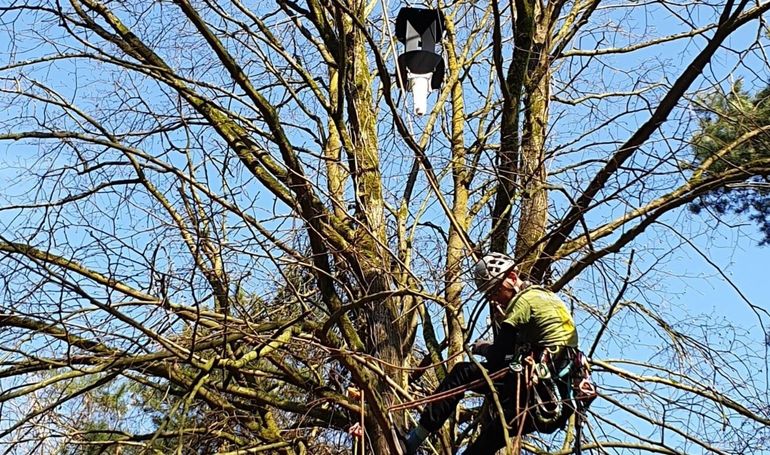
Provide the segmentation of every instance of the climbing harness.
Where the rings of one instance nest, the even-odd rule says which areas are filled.
[[[563,404],[568,398],[563,396],[556,381],[566,382],[571,370],[569,362],[557,373],[552,374],[552,370],[555,370],[554,360],[562,354],[562,348],[544,348],[538,356],[537,360],[531,355],[524,360],[531,364],[532,373],[528,378],[534,402],[532,416],[535,423],[539,428],[552,427],[563,415]]]
[[[568,403],[577,413],[583,413],[596,397],[596,390],[590,378],[590,367],[586,358],[582,352],[576,349],[560,347],[547,347],[538,352],[521,352],[518,358],[509,364],[509,368],[515,373],[522,374],[527,388],[531,393],[531,415],[534,422],[541,430],[550,429],[555,430],[559,421],[564,415],[564,406]],[[517,403],[517,413],[521,410]]]

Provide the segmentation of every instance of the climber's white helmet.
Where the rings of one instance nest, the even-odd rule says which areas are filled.
[[[510,257],[502,253],[493,252],[486,255],[475,264],[473,271],[473,275],[478,291],[485,295],[491,291],[494,287],[502,282],[508,272],[516,266],[514,260]]]

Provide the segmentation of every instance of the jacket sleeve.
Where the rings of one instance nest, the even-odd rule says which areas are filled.
[[[504,322],[493,343],[486,351],[485,355],[488,365],[489,371],[497,371],[505,366],[505,356],[515,354],[517,334],[517,330],[513,325]]]

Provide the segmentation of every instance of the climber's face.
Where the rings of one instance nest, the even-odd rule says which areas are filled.
[[[512,298],[514,297],[518,290],[519,279],[515,271],[511,270],[506,276],[488,295],[488,297],[494,304],[496,310],[502,313]]]

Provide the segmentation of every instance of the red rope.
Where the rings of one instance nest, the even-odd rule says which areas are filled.
[[[467,384],[460,386],[418,399],[398,404],[388,408],[389,412],[413,408],[420,405],[442,400],[452,396],[464,393],[469,390],[486,383],[486,379],[481,378],[476,380],[472,381]],[[488,376],[492,380],[497,379],[506,375],[509,369],[506,367]]]

